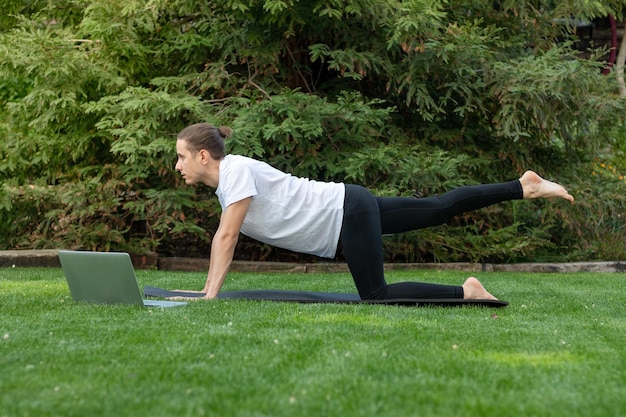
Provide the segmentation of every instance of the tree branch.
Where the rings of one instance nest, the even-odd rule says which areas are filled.
[[[621,97],[626,97],[626,84],[624,78],[624,65],[626,61],[626,20],[622,23],[624,24],[625,34],[622,38],[619,49],[619,52],[616,59],[616,75],[619,87]]]

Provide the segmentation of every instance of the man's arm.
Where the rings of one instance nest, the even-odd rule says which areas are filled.
[[[249,197],[232,204],[228,206],[222,214],[219,226],[213,238],[211,248],[210,263],[207,280],[203,290],[206,294],[204,298],[211,299],[216,298],[222,286],[230,267],[238,240],[242,224],[249,208],[252,197]]]

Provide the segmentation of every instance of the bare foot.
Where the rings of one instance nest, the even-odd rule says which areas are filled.
[[[497,300],[497,298],[490,294],[483,286],[475,277],[470,277],[463,283],[462,287],[464,291],[464,299],[474,299],[493,300]]]
[[[523,199],[546,198],[562,198],[574,203],[574,197],[568,193],[566,189],[559,184],[544,179],[534,172],[529,170],[524,173],[520,179],[523,190]]]

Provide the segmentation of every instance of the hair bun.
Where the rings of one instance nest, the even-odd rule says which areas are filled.
[[[218,128],[218,130],[220,134],[223,138],[227,138],[231,136],[233,132],[233,131],[230,127],[226,126],[222,126]]]

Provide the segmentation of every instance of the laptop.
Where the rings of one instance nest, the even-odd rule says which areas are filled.
[[[144,300],[141,294],[129,253],[113,252],[98,252],[61,250],[57,253],[73,299],[77,301],[106,304],[127,304],[152,307],[171,307],[187,305],[186,302],[160,300]]]

